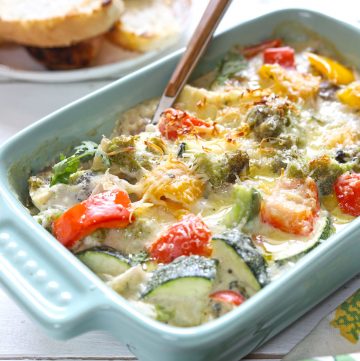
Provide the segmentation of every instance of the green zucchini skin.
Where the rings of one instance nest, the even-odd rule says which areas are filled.
[[[281,266],[291,262],[295,263],[296,262],[307,254],[314,249],[324,241],[328,239],[331,235],[335,233],[335,228],[333,225],[332,219],[330,215],[326,216],[325,224],[322,230],[315,243],[305,250],[299,253],[286,258],[278,259],[280,260],[275,260],[278,265]]]
[[[251,203],[248,214],[247,221],[248,222],[250,221],[258,215],[260,211],[261,204],[262,198],[260,192],[255,189],[256,188],[251,188]]]
[[[88,267],[95,273],[99,275],[107,274],[112,276],[116,276],[123,273],[131,267],[131,260],[120,252],[112,248],[103,246],[104,247],[95,247],[87,249],[76,254],[77,257]]]
[[[237,254],[241,257],[251,270],[257,278],[259,283],[263,286],[269,282],[268,277],[266,269],[266,263],[263,257],[257,248],[253,244],[250,237],[241,232],[237,229],[231,229],[233,230],[226,231],[219,235],[214,236],[213,239],[217,240],[221,240],[234,249]]]
[[[199,256],[180,256],[172,262],[161,267],[154,271],[154,272],[141,297],[145,297],[147,296],[159,287],[171,281],[183,278],[203,278],[212,281],[216,278],[216,272],[217,262],[216,260]]]
[[[233,196],[235,201],[229,214],[225,217],[224,222],[226,226],[230,229],[239,225],[242,227],[246,225],[246,223],[250,221],[257,216],[260,210],[261,198],[261,194],[255,189],[238,184],[234,186]]]
[[[209,301],[209,295],[212,289],[213,283],[216,277],[217,265],[216,260],[198,256],[181,256],[169,264],[167,264],[155,270],[142,295],[142,299],[146,302],[154,305],[157,313],[157,319],[163,322],[178,326],[188,327],[199,325],[203,323]]]

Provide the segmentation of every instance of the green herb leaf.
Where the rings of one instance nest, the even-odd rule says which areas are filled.
[[[62,154],[60,154],[60,161],[54,165],[52,169],[51,186],[60,183],[68,184],[70,175],[77,171],[81,163],[80,160],[84,160],[85,158],[94,156],[95,153],[98,147],[96,143],[89,141],[83,141],[79,146],[75,147],[75,153],[67,158]]]
[[[81,158],[88,156],[93,156],[98,148],[98,144],[95,143],[91,141],[83,141],[80,145],[74,148],[76,151],[74,155],[77,156],[81,156]]]
[[[217,74],[212,86],[217,85],[222,85],[228,80],[238,75],[247,68],[247,62],[244,58],[242,54],[235,48],[228,52],[220,63],[217,69]]]

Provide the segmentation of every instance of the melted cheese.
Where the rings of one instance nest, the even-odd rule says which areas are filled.
[[[334,158],[335,151],[354,145],[360,148],[360,118],[358,112],[336,100],[322,99],[318,94],[321,78],[313,73],[302,52],[296,55],[297,70],[290,70],[275,66],[263,68],[261,55],[250,60],[242,78],[211,87],[214,72],[200,80],[196,86],[186,85],[180,95],[175,106],[204,121],[211,121],[211,131],[200,135],[193,132],[182,134],[174,141],[162,137],[157,126],[148,124],[156,107],[157,99],[145,102],[129,110],[123,114],[112,136],[139,134],[132,149],[137,157],[147,160],[147,167],[125,172],[120,165],[114,165],[104,172],[98,158],[93,165],[99,172],[91,173],[87,182],[49,186],[48,175],[39,175],[41,182],[29,192],[35,206],[41,211],[37,216],[45,227],[49,226],[53,217],[92,194],[115,188],[126,189],[132,200],[132,210],[136,219],[128,227],[121,229],[112,229],[92,234],[83,240],[79,249],[100,245],[112,247],[126,254],[135,254],[148,249],[154,241],[185,214],[199,215],[214,235],[227,230],[224,220],[234,207],[234,184],[256,189],[262,196],[262,208],[269,199],[277,220],[291,216],[291,212],[300,214],[310,212],[308,228],[302,234],[311,233],[306,236],[287,233],[266,223],[270,221],[256,214],[253,218],[240,220],[237,226],[254,239],[254,244],[268,261],[268,271],[272,280],[293,266],[293,259],[282,266],[272,261],[271,254],[302,251],[306,243],[316,239],[323,228],[329,213],[337,229],[355,219],[341,212],[334,194],[321,197],[321,208],[319,212],[315,181],[311,181],[314,187],[312,194],[298,192],[300,187],[285,191],[280,187],[276,196],[274,192],[288,164],[299,158],[307,165],[313,160],[324,155]],[[221,157],[238,151],[246,152],[249,159],[249,172],[238,172],[230,181],[228,177],[218,186],[210,183],[207,168],[199,170],[196,163],[199,155],[206,155],[214,165],[226,168]],[[138,301],[141,290],[150,276],[137,265],[119,277],[108,280],[108,284],[154,317],[155,310]],[[271,137],[255,131],[256,126],[261,127],[264,122],[262,109],[253,123],[249,121],[249,111],[260,105],[269,107],[270,113],[266,114],[275,126],[278,115],[286,123]],[[214,315],[208,309],[204,311],[204,319],[211,319]],[[104,138],[101,144],[104,153],[110,140]],[[219,290],[226,285],[214,283],[214,289]],[[215,169],[221,174],[222,169]]]

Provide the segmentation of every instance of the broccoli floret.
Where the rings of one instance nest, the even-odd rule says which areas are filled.
[[[140,164],[136,158],[136,141],[138,137],[134,136],[128,136],[122,135],[112,139],[110,143],[107,148],[106,152],[112,164],[116,164],[123,170],[130,173],[134,173],[138,172],[141,168]]]
[[[249,169],[249,157],[246,151],[238,150],[236,152],[226,153],[225,156],[227,161],[228,171],[227,182],[234,183],[237,177],[241,174],[247,174]]]
[[[137,136],[132,136],[123,135],[112,138],[110,143],[108,146],[107,150],[109,153],[112,152],[116,152],[118,153],[124,151],[131,151],[135,150]]]
[[[112,139],[106,146],[106,155],[109,159],[112,166],[111,171],[117,168],[123,173],[131,177],[137,178],[143,174],[144,169],[148,170],[152,170],[160,156],[166,154],[166,145],[160,138],[154,137],[147,140],[143,143],[139,136],[130,136],[122,135]]]
[[[221,155],[217,155],[205,153],[201,153],[196,155],[196,160],[195,167],[196,171],[200,173],[204,173],[208,178],[210,183],[215,187],[219,187],[226,182],[229,173],[228,168],[225,157]]]
[[[360,146],[358,145],[354,145],[352,146],[347,147],[344,149],[340,149],[336,150],[335,155],[335,160],[340,163],[342,164],[346,164],[352,169],[356,172],[360,172]]]
[[[307,177],[307,176],[309,172],[308,166],[305,161],[301,158],[297,158],[299,159],[294,159],[288,163],[285,172],[286,177],[291,178],[299,178],[301,179]]]
[[[128,136],[122,135],[112,139],[106,147],[106,155],[110,161],[112,166],[112,172],[117,167],[121,172],[133,177],[139,177],[142,173],[143,169],[150,170],[152,169],[157,157],[164,154],[163,142],[158,142],[156,138],[151,138],[151,140],[145,142],[146,150],[141,149],[137,149],[136,145],[140,140],[139,136]]]
[[[339,163],[336,160],[332,159],[327,155],[323,155],[310,161],[309,164],[309,176],[313,178],[317,183],[319,191],[321,195],[328,195],[332,193],[333,189],[333,185],[337,178],[349,168],[347,166]]]
[[[273,173],[277,174],[284,170],[288,168],[291,163],[293,165],[289,167],[292,168],[296,164],[294,163],[299,163],[298,167],[300,168],[301,166],[302,158],[302,154],[295,148],[289,148],[291,149],[281,150],[277,150],[276,154],[272,157],[272,163],[271,161],[272,169]]]
[[[297,147],[292,147],[289,149],[278,149],[272,148],[269,152],[268,148],[264,155],[261,151],[259,157],[251,159],[251,167],[250,172],[251,174],[274,175],[280,175],[284,171],[289,172],[288,176],[292,178],[301,178],[305,176],[306,170],[306,164],[304,160],[304,152],[300,149],[295,148]],[[304,172],[304,175],[300,172]]]
[[[246,117],[246,120],[250,127],[253,131],[256,137],[260,140],[266,138],[274,138],[278,136],[283,132],[285,127],[289,126],[291,122],[289,107],[288,103],[284,102],[279,102],[279,104],[262,104],[256,105],[252,108],[251,108]]]
[[[301,141],[298,136],[291,134],[284,134],[282,135],[281,135],[276,138],[264,138],[261,143],[261,147],[264,148],[284,149],[288,149],[295,145],[297,146],[301,146]]]
[[[235,152],[231,152],[219,155],[204,153],[196,155],[196,170],[200,173],[205,173],[208,178],[210,183],[215,187],[219,187],[225,183],[225,182],[234,183],[237,177],[242,174],[247,174],[249,166],[249,155],[244,151],[239,150]]]
[[[317,183],[319,191],[321,195],[328,195],[332,193],[333,189],[333,185],[336,180],[339,176],[345,172],[350,169],[350,165],[341,164],[334,159],[327,155],[323,155],[310,161],[309,163],[306,163],[303,158],[299,157],[295,159],[288,163],[285,173],[287,177],[294,178],[302,178],[309,176],[313,178]]]

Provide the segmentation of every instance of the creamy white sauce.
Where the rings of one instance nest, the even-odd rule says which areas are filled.
[[[180,202],[178,194],[169,194],[159,199],[144,196],[144,183],[152,172],[142,168],[134,177],[138,183],[134,184],[109,172],[91,175],[88,181],[72,185],[58,184],[50,187],[49,182],[45,182],[40,186],[31,190],[30,195],[35,206],[41,211],[36,217],[45,227],[49,227],[54,216],[91,195],[115,188],[125,189],[135,199],[132,206],[135,217],[135,221],[124,229],[111,229],[86,237],[78,248],[79,250],[101,245],[109,246],[126,254],[135,254],[148,249],[151,244],[173,224],[181,218],[181,214],[192,213],[201,217],[214,235],[227,230],[224,220],[231,210],[234,203],[233,194],[233,185],[212,188],[207,184],[195,201],[190,204]],[[190,177],[196,177],[204,183],[208,181],[205,174],[196,174],[196,154],[203,153],[219,155],[239,149],[247,151],[250,157],[250,173],[248,177],[237,178],[235,182],[255,188],[265,197],[272,192],[274,184],[280,175],[270,174],[268,169],[259,169],[254,165],[256,161],[264,159],[264,151],[259,141],[253,134],[238,134],[246,122],[246,115],[253,105],[263,101],[267,90],[252,91],[260,86],[258,70],[264,60],[260,55],[250,60],[248,69],[244,73],[245,79],[234,84],[226,84],[211,90],[187,85],[177,100],[177,106],[202,119],[217,122],[216,131],[220,136],[209,139],[188,135],[186,139],[174,141],[165,140],[164,154],[151,160],[153,168],[175,159],[184,163],[189,169]],[[287,134],[304,138],[306,145],[301,151],[306,161],[320,156],[331,150],[360,142],[360,114],[337,101],[324,100],[317,96],[316,100],[300,100],[293,102],[294,114],[292,128],[286,130]],[[306,251],[304,245],[312,239],[316,239],[324,225],[323,221],[318,221],[313,232],[308,236],[298,236],[283,232],[263,222],[258,217],[246,226],[246,232],[255,239],[254,243],[268,260],[268,272],[271,279],[275,279],[295,264],[294,260],[285,262],[280,265],[271,259],[271,254],[285,254],[290,247],[299,251]],[[124,134],[133,135],[142,131],[136,144],[136,151],[139,156],[149,157],[147,142],[153,137],[159,137],[159,132],[156,126],[149,124],[158,100],[154,99],[143,103],[129,110],[122,115],[114,131],[113,136]],[[155,307],[138,300],[151,274],[138,265],[115,278],[107,277],[107,284],[132,302],[134,306],[151,317],[156,317]],[[340,209],[336,206],[325,206],[331,213],[337,229],[351,221],[352,217],[344,217]],[[301,72],[309,72],[309,64],[302,52],[296,55],[297,70]],[[213,290],[227,289],[232,276],[214,283]],[[197,81],[197,86],[211,83],[213,73]],[[186,148],[181,157],[177,158],[179,146],[182,141],[186,141]],[[212,312],[208,309],[204,311],[204,320],[213,318]],[[155,186],[163,180],[159,176],[151,179]],[[327,214],[323,205],[319,218],[325,219]],[[271,163],[272,155],[267,159]],[[176,178],[181,175],[171,175]]]

